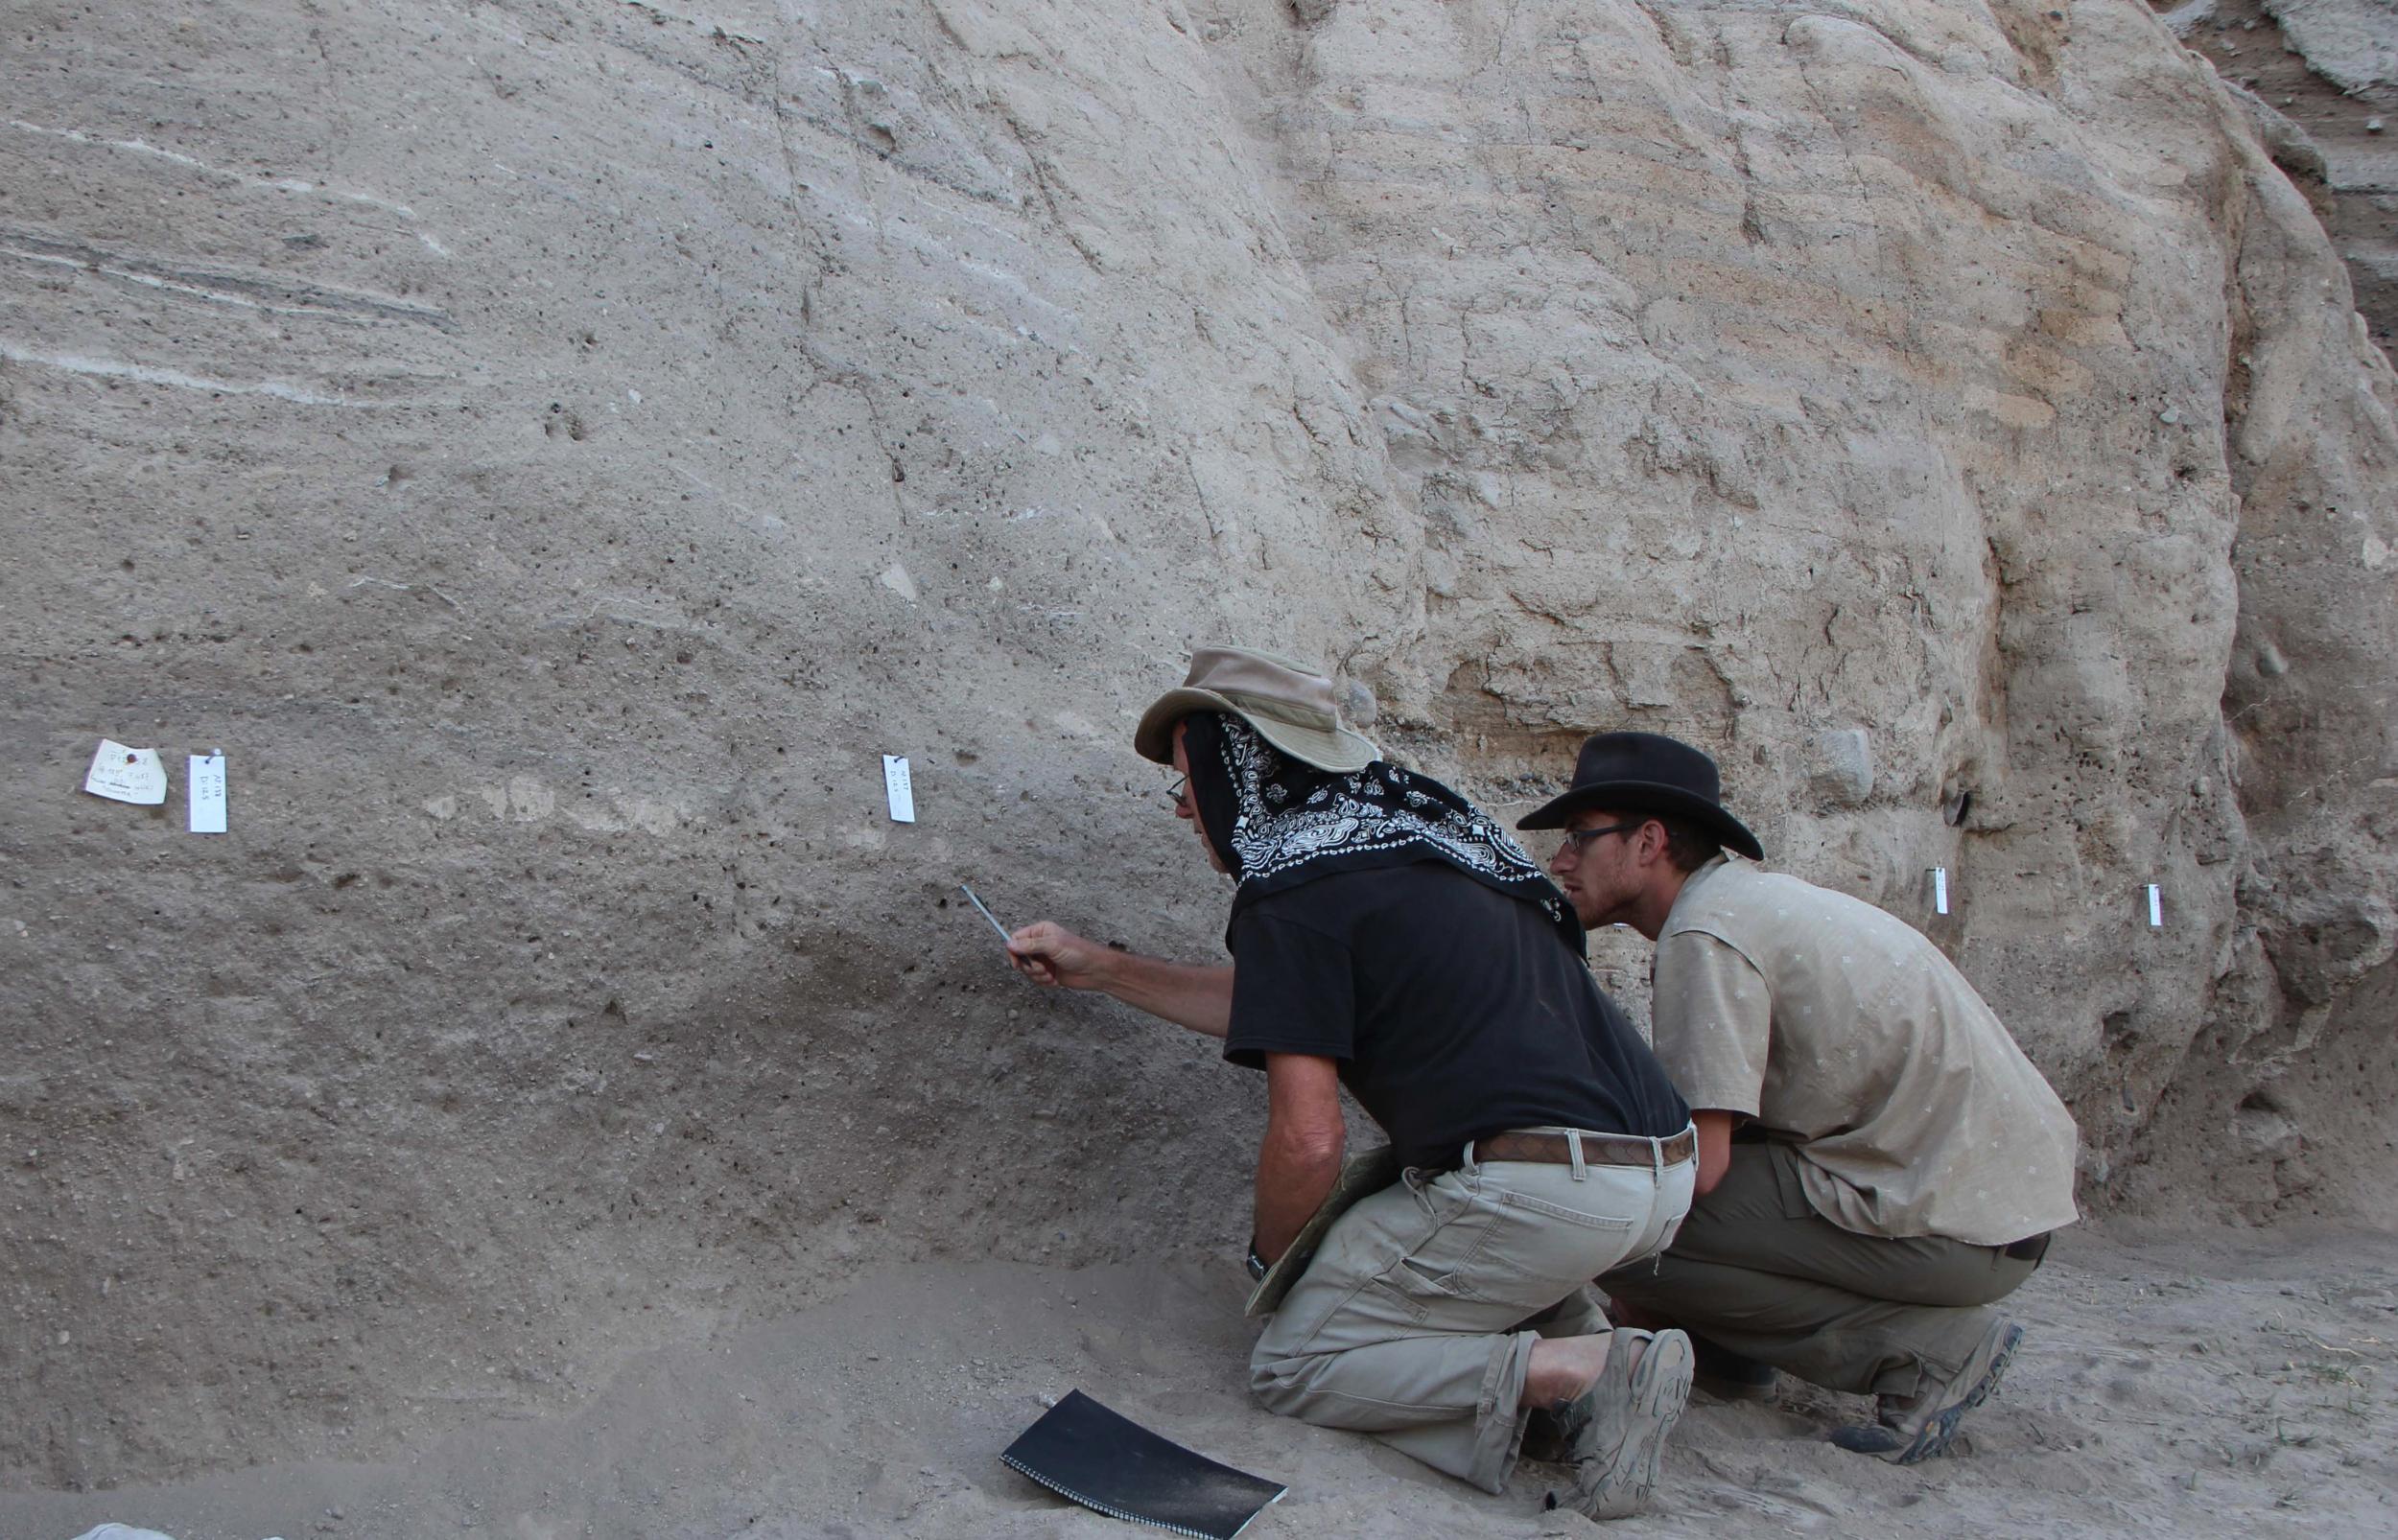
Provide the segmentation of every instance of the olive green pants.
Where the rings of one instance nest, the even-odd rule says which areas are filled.
[[[1988,1306],[2016,1289],[2037,1266],[2037,1259],[2010,1257],[2004,1248],[1931,1237],[1896,1239],[1861,1236],[1816,1214],[1798,1183],[1798,1155],[1781,1143],[1737,1143],[1727,1175],[1714,1191],[1697,1199],[1671,1248],[1656,1261],[1611,1272],[1596,1281],[1610,1297],[1814,1384],[1841,1391],[1910,1397],[1954,1377],[1997,1318]]]

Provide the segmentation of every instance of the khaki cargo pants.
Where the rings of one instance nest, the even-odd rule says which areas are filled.
[[[1608,1329],[1582,1286],[1599,1273],[1662,1249],[1689,1207],[1696,1162],[1633,1166],[1474,1161],[1469,1145],[1467,1165],[1439,1175],[1412,1169],[1399,1184],[1362,1200],[1329,1228],[1317,1254],[1258,1340],[1251,1363],[1252,1391],[1268,1410],[1317,1425],[1367,1432],[1434,1468],[1497,1493],[1515,1464],[1525,1420],[1519,1402],[1533,1343],[1540,1338],[1587,1334]]]

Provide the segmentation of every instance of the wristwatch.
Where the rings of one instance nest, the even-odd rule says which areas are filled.
[[[1246,1268],[1253,1280],[1262,1282],[1269,1270],[1269,1265],[1257,1251],[1253,1238],[1248,1248],[1246,1260]]]

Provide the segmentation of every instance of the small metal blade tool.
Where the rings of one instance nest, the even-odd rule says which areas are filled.
[[[974,906],[999,934],[1003,944],[1010,940],[1009,932],[966,884],[960,883],[960,890]]]

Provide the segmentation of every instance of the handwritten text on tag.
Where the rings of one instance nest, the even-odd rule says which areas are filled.
[[[155,750],[133,749],[113,740],[103,739],[95,756],[82,789],[95,795],[130,804],[153,805],[165,803],[167,784],[166,771]]]
[[[227,791],[225,762],[223,755],[188,757],[190,832],[224,834],[227,829]]]

